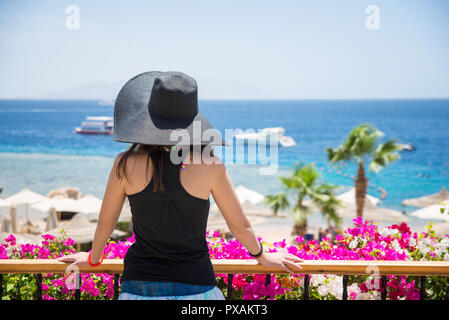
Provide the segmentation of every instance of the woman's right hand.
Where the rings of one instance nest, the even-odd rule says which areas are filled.
[[[294,255],[288,253],[282,252],[274,252],[268,253],[264,252],[260,257],[256,259],[260,264],[266,267],[275,268],[281,268],[288,272],[292,274],[298,274],[302,267],[298,264],[303,261],[303,260]]]

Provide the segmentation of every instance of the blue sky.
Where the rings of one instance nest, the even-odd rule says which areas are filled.
[[[0,98],[111,98],[125,81],[139,73],[152,70],[176,70],[185,72],[198,80],[200,99],[359,99],[382,98],[449,98],[449,0],[370,0],[323,1],[209,0],[182,1],[124,0],[119,1],[89,0],[56,1],[48,0],[0,0]],[[68,5],[76,5],[80,11],[80,30],[68,30],[65,25],[66,15],[65,10]],[[368,30],[365,25],[367,5],[377,5],[380,10],[380,30]]]

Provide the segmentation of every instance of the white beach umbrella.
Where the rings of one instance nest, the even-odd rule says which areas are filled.
[[[26,208],[26,215],[27,221],[29,221],[28,212],[28,205],[38,203],[46,199],[46,197],[37,193],[34,192],[26,188],[24,189],[23,189],[19,192],[5,199],[4,200],[8,202],[10,205],[18,205],[25,204]]]
[[[410,215],[421,219],[430,220],[438,220],[449,221],[449,214],[445,213],[441,213],[441,211],[442,205],[438,204],[434,204],[415,211],[410,214]]]
[[[374,200],[369,198],[365,198],[365,203],[363,211],[363,218],[368,220],[375,221],[382,221],[405,222],[409,220],[409,218],[401,212],[399,211],[387,208],[379,207],[373,204]],[[357,218],[357,213],[355,201],[353,203],[347,202],[343,199],[347,199],[346,196],[339,199],[342,200],[342,207],[337,208],[337,215],[343,218],[348,218],[352,219]],[[321,210],[310,200],[304,201],[304,205],[310,208],[310,213],[317,213]]]
[[[349,212],[349,208],[352,208],[356,206],[355,188],[353,187],[347,191],[338,195],[337,197],[347,209],[345,211]],[[366,193],[365,198],[364,210],[367,210],[369,208],[378,208],[377,206],[381,201],[380,199],[370,195]],[[304,205],[310,208],[312,214],[313,213],[320,212],[320,209],[314,204],[312,200],[308,199],[302,202]],[[352,216],[352,213],[348,215]]]
[[[73,218],[66,223],[61,223],[59,227],[48,231],[47,233],[57,236],[61,235],[60,234],[60,230],[63,229],[66,231],[68,237],[72,238],[75,242],[79,244],[86,243],[93,241],[97,225],[98,224],[89,222],[86,216],[81,214],[76,214]],[[115,238],[125,235],[126,233],[122,231],[118,230],[114,230],[111,236]]]
[[[221,213],[217,212],[218,213],[209,214],[208,220],[207,223],[207,230],[211,230],[224,229],[227,231],[229,231],[226,221]],[[253,225],[262,224],[268,221],[267,220],[267,219],[263,217],[257,216],[247,216],[248,219],[252,226]]]
[[[437,193],[424,196],[416,198],[406,199],[402,201],[402,205],[405,205],[419,207],[423,208],[426,207],[439,203],[446,200],[449,201],[449,193],[444,186],[442,189]]]
[[[439,223],[434,225],[432,229],[434,230],[437,236],[442,237],[443,237],[449,234],[449,222],[442,222],[444,223]]]
[[[98,201],[97,204],[93,203],[90,210],[88,211],[87,216],[90,221],[94,220],[98,220],[99,214],[101,210],[102,199],[95,198],[99,200]],[[132,218],[131,210],[128,198],[126,197],[120,214],[119,219],[121,221],[130,221]],[[83,212],[82,210],[79,212]],[[79,199],[82,200],[83,198]]]
[[[248,201],[253,204],[259,203],[263,201],[265,196],[253,190],[247,188],[242,185],[238,185],[235,189],[235,191],[239,199],[240,203],[245,203],[243,202]]]
[[[247,188],[242,185],[238,185],[235,189],[238,198],[240,203],[242,204],[246,202],[253,204],[255,204],[259,203],[263,201],[265,197],[261,194],[253,190]],[[215,204],[211,206],[210,211],[215,212],[219,212],[219,207]]]
[[[380,207],[374,207],[365,204],[363,212],[363,218],[367,220],[376,221],[383,221],[402,222],[406,222],[410,219],[401,212],[396,210]],[[357,217],[357,211],[355,205],[348,205],[345,207],[337,209],[337,213],[340,217],[344,217],[353,219]]]
[[[0,207],[7,207],[11,205],[9,202],[4,199],[0,199]]]
[[[46,199],[46,197],[40,194],[34,192],[26,188],[24,189],[23,189],[19,192],[3,200],[7,201],[10,204],[20,205],[21,204],[31,204],[39,202]]]
[[[94,214],[99,214],[101,208],[102,202],[102,200],[94,196],[95,195],[88,194],[76,200],[76,207],[79,208],[75,211],[77,212],[81,212],[87,214],[91,213]]]
[[[79,208],[76,200],[60,196],[56,197],[50,198],[46,198],[42,201],[35,204],[31,205],[32,208],[39,210],[43,212],[47,212],[52,208],[53,208],[57,211],[79,212],[78,211]]]
[[[337,196],[338,199],[346,203],[351,204],[356,204],[355,190],[354,186],[347,191]],[[375,197],[368,194],[366,194],[365,199],[365,207],[370,206],[370,207],[374,207],[376,206],[380,203],[380,199]]]

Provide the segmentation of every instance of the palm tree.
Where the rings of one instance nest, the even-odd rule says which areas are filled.
[[[329,228],[332,220],[335,226],[339,226],[342,221],[341,217],[337,214],[337,210],[342,204],[341,200],[338,199],[334,192],[334,190],[338,188],[338,186],[327,184],[323,184],[317,188],[319,192],[324,194],[328,196],[328,200],[327,198],[326,201],[322,201],[319,199],[314,200],[319,207],[321,212],[327,220]]]
[[[391,139],[383,143],[379,143],[379,139],[385,134],[370,124],[362,124],[351,131],[347,139],[338,148],[334,149],[327,147],[328,160],[335,163],[350,161],[356,161],[358,165],[357,177],[355,181],[355,194],[356,200],[357,216],[363,216],[363,211],[368,181],[365,175],[365,162],[371,161],[368,166],[370,170],[377,173],[384,167],[390,163],[400,158],[398,151],[404,149],[400,144],[396,143],[396,139]]]
[[[335,212],[337,207],[340,203],[333,193],[333,190],[336,186],[325,184],[319,186],[319,176],[320,174],[313,163],[304,165],[296,164],[291,177],[280,177],[285,190],[281,193],[277,195],[267,195],[264,200],[273,210],[276,216],[278,210],[290,207],[290,203],[288,199],[288,193],[295,192],[297,197],[291,211],[292,216],[295,223],[292,233],[294,235],[303,235],[307,229],[307,216],[310,212],[311,208],[304,203],[306,198],[310,198],[314,204],[318,206],[326,217],[330,220],[339,221]]]
[[[287,198],[285,194],[280,194],[276,195],[269,195],[265,196],[265,201],[273,210],[274,216],[277,216],[278,211],[287,208],[289,205]]]

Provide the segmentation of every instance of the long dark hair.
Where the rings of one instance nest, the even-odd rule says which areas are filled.
[[[151,158],[153,165],[153,175],[152,179],[153,183],[153,191],[163,191],[164,187],[162,183],[162,175],[164,151],[165,153],[173,147],[170,145],[149,145],[145,144],[133,143],[120,159],[116,168],[116,172],[118,179],[128,179],[126,169],[126,164],[129,156],[135,151],[145,151],[148,155],[146,163],[146,174],[148,170],[149,159]],[[201,145],[201,154],[203,152],[207,145]],[[213,151],[211,147],[209,156],[213,157]],[[192,153],[194,149],[192,145],[190,147],[190,152]]]

